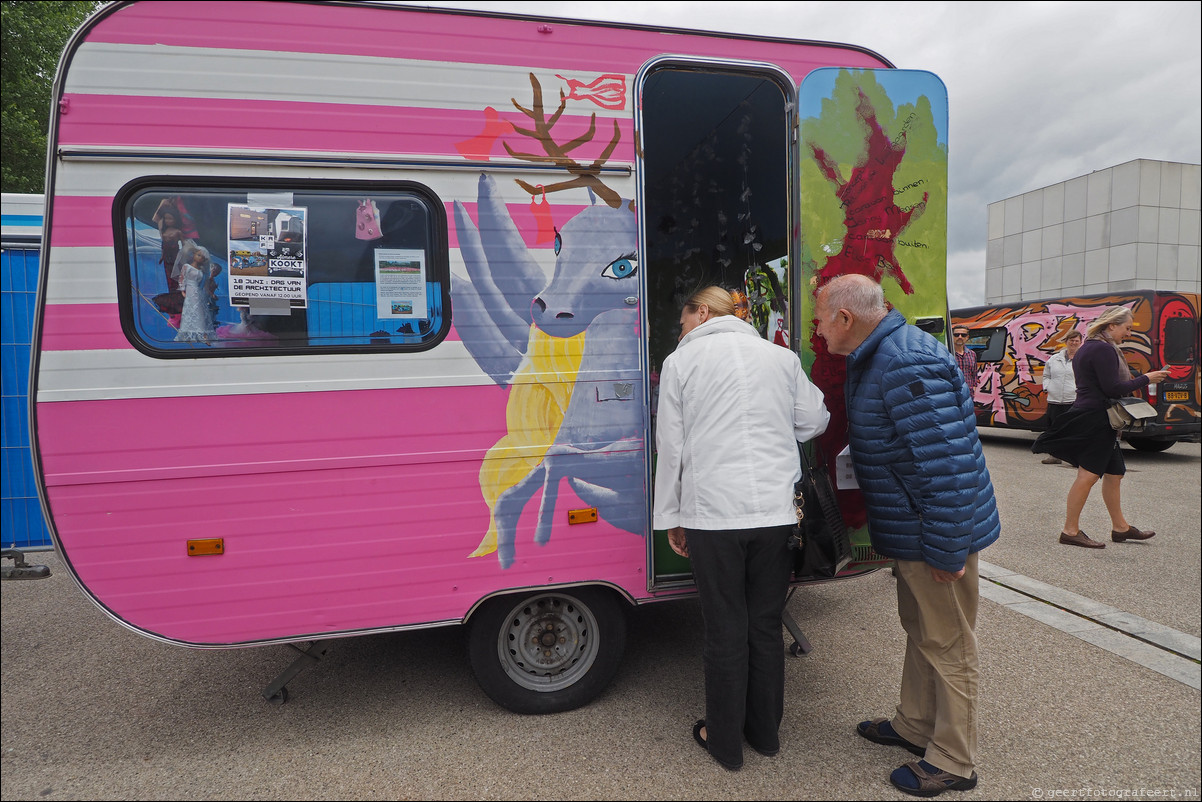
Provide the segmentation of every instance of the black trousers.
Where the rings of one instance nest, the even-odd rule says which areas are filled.
[[[779,749],[779,728],[783,715],[784,683],[784,651],[782,635],[782,616],[791,569],[791,555],[787,543],[791,525],[737,530],[686,530],[689,554],[699,593],[704,623],[703,661],[705,678],[707,743],[710,754],[726,765],[743,765],[743,738],[760,751],[770,752]]]
[[[1072,403],[1064,404],[1051,402],[1049,401],[1046,408],[1047,428],[1051,429],[1060,415],[1072,407]]]

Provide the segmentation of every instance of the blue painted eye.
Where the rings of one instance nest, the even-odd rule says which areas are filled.
[[[621,258],[613,262],[602,271],[601,275],[615,280],[624,279],[633,276],[637,270],[637,264],[632,258]]]
[[[554,251],[557,256],[559,255],[562,247],[562,239],[561,235],[558,230],[556,230],[554,240]]]

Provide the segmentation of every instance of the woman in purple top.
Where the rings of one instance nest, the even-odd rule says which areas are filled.
[[[1032,447],[1034,453],[1048,453],[1078,468],[1077,477],[1068,494],[1065,524],[1059,538],[1061,544],[1103,549],[1106,544],[1089,538],[1080,528],[1080,515],[1094,485],[1101,477],[1103,499],[1112,521],[1112,541],[1149,539],[1156,533],[1141,531],[1128,523],[1121,509],[1121,480],[1126,471],[1117,433],[1110,425],[1107,413],[1109,402],[1167,378],[1168,371],[1160,370],[1133,377],[1118,346],[1133,330],[1133,314],[1126,307],[1111,307],[1088,326],[1086,339],[1074,357],[1076,399],[1072,407],[1058,418],[1053,427],[1039,436]]]

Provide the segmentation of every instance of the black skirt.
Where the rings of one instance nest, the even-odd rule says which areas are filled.
[[[1119,446],[1118,433],[1111,427],[1106,409],[1085,409],[1071,408],[1058,416],[1052,428],[1040,434],[1032,446],[1033,453],[1047,453],[1075,467],[1079,467],[1099,476],[1106,474],[1121,475],[1125,474],[1125,466]]]

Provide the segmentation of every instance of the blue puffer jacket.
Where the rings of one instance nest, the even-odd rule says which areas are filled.
[[[902,560],[919,561],[953,573],[963,568],[967,556],[993,543],[1000,535],[1000,521],[991,482],[978,436],[970,393],[948,349],[931,336],[908,324],[897,310],[891,311],[860,346],[848,356],[846,389],[850,446],[857,479],[866,502],[871,543],[880,554]]]

